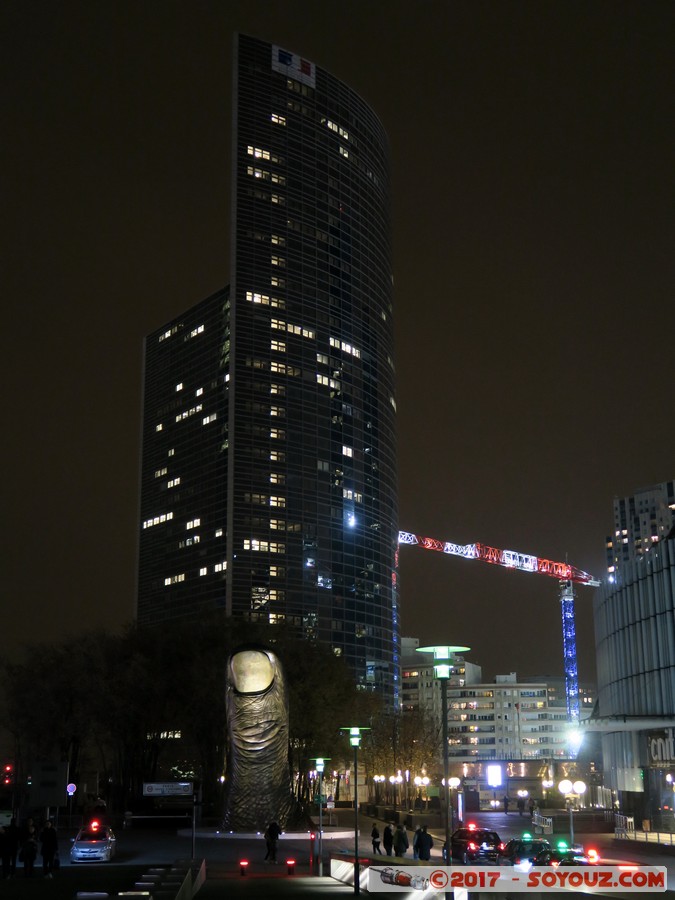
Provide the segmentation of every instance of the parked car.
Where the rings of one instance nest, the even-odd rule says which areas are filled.
[[[497,862],[499,852],[504,849],[505,845],[500,839],[497,832],[480,828],[474,824],[470,824],[457,829],[451,836],[451,857],[465,864],[479,860],[493,863]]]
[[[499,865],[512,866],[525,869],[530,869],[536,856],[554,848],[547,839],[539,838],[533,838],[532,835],[526,833],[520,837],[508,841],[503,850],[499,852],[498,861]]]
[[[70,855],[71,863],[102,861],[111,861],[115,854],[116,840],[114,833],[110,827],[102,824],[95,819],[87,826],[82,828],[73,840]]]

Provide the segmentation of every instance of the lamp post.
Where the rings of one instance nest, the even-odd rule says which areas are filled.
[[[570,835],[570,848],[572,848],[574,843],[573,816],[573,809],[572,800],[582,795],[586,789],[586,784],[582,781],[575,781],[573,784],[570,780],[566,779],[559,783],[558,788],[561,793],[565,796],[569,811]]]
[[[428,811],[428,800],[427,787],[429,783],[429,778],[426,776],[415,776],[414,783],[418,790],[418,796],[420,807],[422,800],[422,789],[424,789],[425,811]]]
[[[400,789],[397,797],[397,785],[402,785],[403,777],[400,772],[396,775],[391,775],[389,778],[390,784],[392,785],[393,795],[393,803],[394,811],[396,811],[398,807],[398,803],[400,802]]]
[[[319,778],[319,787],[318,791],[319,797],[319,849],[318,872],[320,878],[323,874],[322,836],[323,824],[322,826],[323,790],[323,774],[325,767],[325,762],[330,760],[330,758],[315,758],[316,768]]]
[[[375,801],[378,807],[381,801],[380,785],[386,780],[384,775],[376,775],[372,777],[375,784]]]
[[[554,781],[548,778],[542,780],[543,798],[543,804],[546,808],[547,804],[548,794],[548,790],[554,786]]]
[[[469,651],[470,647],[460,646],[437,645],[421,648],[416,648],[418,652],[433,653],[434,657],[434,676],[441,681],[443,758],[444,776],[445,836],[445,863],[449,862],[450,854],[449,769],[448,744],[448,720],[447,685],[451,674],[453,657],[456,653]]]
[[[352,726],[339,729],[348,732],[351,746],[354,748],[354,851],[354,893],[359,895],[360,891],[359,843],[358,810],[358,749],[361,739],[361,733],[370,729],[367,727]]]
[[[451,791],[454,790],[456,791],[460,784],[460,779],[455,776],[449,778],[448,785]],[[454,830],[454,809],[452,801],[452,794],[451,792],[450,797],[451,834]]]

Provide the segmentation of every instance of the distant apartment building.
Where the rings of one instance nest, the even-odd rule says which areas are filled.
[[[431,713],[440,723],[442,706],[440,682],[434,678],[433,657],[429,654],[418,653],[416,649],[419,645],[419,639],[402,636],[401,641],[402,669],[401,696],[401,707],[403,711],[421,709]],[[467,661],[458,656],[449,681],[449,686],[460,687],[467,683],[479,682],[482,678],[481,667]]]
[[[515,673],[497,676],[494,682],[483,682],[481,667],[458,657],[448,684],[448,723],[449,757],[452,762],[471,763],[489,760],[552,760],[569,758],[569,730],[563,677],[551,690],[545,681],[518,682]],[[441,683],[434,678],[432,660],[414,650],[419,643],[416,639],[402,638],[402,684],[403,710],[421,708],[441,719]]]
[[[622,564],[638,558],[649,551],[652,546],[670,532],[675,524],[675,481],[671,480],[638,490],[631,496],[614,499],[614,530],[606,539],[607,569],[611,580],[621,568]]]
[[[549,706],[555,707],[566,704],[566,680],[563,675],[545,674],[534,674],[527,677],[528,682],[537,683],[545,683],[547,687]],[[597,687],[595,683],[588,681],[578,683],[578,692],[580,716],[580,720],[583,721],[591,716],[597,699]]]
[[[518,683],[516,673],[498,675],[493,683],[469,684],[459,687],[448,687],[448,726],[450,758],[467,762],[479,759],[511,760],[544,759],[548,760],[568,758],[568,720],[564,695],[559,705],[550,705],[546,683]]]
[[[665,813],[672,818],[674,794],[667,776],[675,771],[675,482],[669,480],[614,503],[615,537],[620,543],[613,555],[609,578],[594,594],[594,614],[597,658],[598,699],[596,712],[585,728],[602,733],[605,787],[611,789],[620,808],[636,817],[658,820]]]

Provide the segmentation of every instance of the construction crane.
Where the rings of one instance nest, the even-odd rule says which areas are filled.
[[[571,724],[578,725],[580,717],[574,603],[574,584],[596,587],[600,584],[593,576],[567,563],[559,562],[509,550],[503,550],[479,543],[461,545],[399,531],[398,544],[414,545],[467,559],[478,559],[488,563],[522,571],[550,576],[557,579],[560,586],[566,702],[568,719]]]

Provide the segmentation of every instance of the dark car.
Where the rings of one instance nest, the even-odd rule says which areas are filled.
[[[472,824],[458,828],[451,836],[451,857],[465,864],[479,860],[483,861],[496,862],[500,851],[504,849],[504,845],[496,832],[480,828]]]
[[[519,838],[509,840],[499,854],[498,861],[499,865],[514,866],[521,868],[529,868],[534,864],[534,860],[537,856],[554,849],[548,840],[540,838],[534,838],[528,833]]]
[[[597,860],[586,854],[578,850],[572,849],[551,849],[540,852],[533,860],[533,865],[540,866],[565,867],[570,866],[589,866],[597,864]]]

